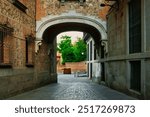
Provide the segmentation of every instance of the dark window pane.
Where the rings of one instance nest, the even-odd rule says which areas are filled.
[[[139,61],[132,61],[130,62],[131,68],[131,89],[135,90],[140,92],[141,88],[141,62]]]
[[[87,44],[87,61],[89,61],[89,44]]]
[[[129,4],[129,53],[136,53],[141,52],[141,0],[131,0]]]
[[[92,44],[93,46],[92,40],[90,43],[90,60],[92,60],[93,49]]]

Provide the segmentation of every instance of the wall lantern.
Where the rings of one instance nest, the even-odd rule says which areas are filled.
[[[119,7],[119,0],[104,0],[107,1],[116,1],[115,5],[113,4],[109,4],[105,2],[100,4],[100,7],[103,7],[108,6],[117,10]]]
[[[25,38],[28,43],[33,43],[35,40],[35,36],[34,38],[33,34],[28,34],[30,35],[26,35]]]

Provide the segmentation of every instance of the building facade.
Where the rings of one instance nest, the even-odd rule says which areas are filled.
[[[0,99],[2,99],[43,85],[50,83],[57,82],[56,57],[56,37],[59,33],[67,31],[80,31],[90,33],[95,41],[97,48],[99,44],[101,39],[107,39],[106,30],[105,12],[107,11],[107,8],[101,9],[98,5],[103,1],[101,0],[96,1],[94,0],[40,0],[0,0]]]
[[[150,19],[149,10],[150,1],[148,0],[113,0],[116,2],[111,7],[107,15],[107,19],[108,39],[108,53],[106,59],[102,59],[99,61],[104,61],[105,65],[105,71],[106,83],[108,86],[120,91],[121,91],[139,98],[146,99],[150,99],[150,91],[149,93],[150,87],[150,53],[150,43],[149,39],[150,35],[149,30],[150,26],[149,23]],[[109,4],[109,0],[104,0],[108,2]]]
[[[87,58],[86,62],[87,68],[87,74],[88,78],[97,83],[100,83],[101,79],[101,74],[102,76],[101,72],[102,67],[101,69],[101,63],[99,61],[99,55],[100,55],[97,48],[95,47],[95,43],[93,39],[90,34],[88,34],[86,33],[84,37],[84,39],[87,45]]]
[[[38,72],[38,76],[42,78],[43,77],[47,78],[50,80],[51,79],[50,83],[51,82],[57,82],[57,76],[56,63],[57,65],[56,56],[56,36],[61,33],[67,31],[79,31],[91,34],[93,40],[94,40],[96,47],[99,53],[101,40],[105,40],[107,39],[106,28],[106,13],[108,9],[109,8],[102,8],[98,5],[104,0],[97,0],[99,1],[91,0],[51,0],[46,0],[48,1],[41,0],[37,0],[37,4],[36,23],[37,27],[36,28],[36,41],[37,43],[41,42],[42,43],[41,47],[38,51],[37,56],[38,61],[37,63],[44,67],[39,70],[37,68]],[[43,53],[43,50],[45,52],[45,56]],[[50,79],[47,77],[50,76]],[[48,52],[46,51],[45,50],[48,50]]]
[[[34,50],[35,30],[35,0],[0,0],[0,99],[16,94],[31,88],[34,84],[34,80],[33,82],[34,76]]]

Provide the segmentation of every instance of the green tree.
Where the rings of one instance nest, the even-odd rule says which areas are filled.
[[[62,63],[69,62],[77,62],[84,61],[86,58],[86,43],[82,40],[84,39],[78,38],[76,43],[73,45],[71,41],[71,37],[69,36],[62,36],[61,39],[60,43],[58,43],[58,45],[57,49],[62,55],[62,59],[63,59]]]
[[[71,37],[69,36],[62,36],[61,39],[60,43],[59,43],[57,48],[58,50],[62,55],[63,62],[62,60],[63,63],[68,62],[73,62],[71,61],[75,59],[75,57],[73,51],[73,46],[71,41]]]
[[[77,62],[84,61],[86,58],[86,43],[82,40],[84,39],[78,38],[78,40],[77,41],[73,47],[74,49],[73,48],[74,52],[73,52],[75,56],[75,61]]]

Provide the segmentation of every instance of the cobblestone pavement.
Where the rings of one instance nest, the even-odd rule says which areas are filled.
[[[54,84],[51,84],[34,90],[18,95],[14,97],[8,98],[11,100],[131,100],[135,98],[133,98],[124,94],[108,88],[108,87],[103,86],[98,84],[93,83],[93,82],[85,77],[78,77],[76,78],[72,75],[59,75],[58,79],[58,83]]]

